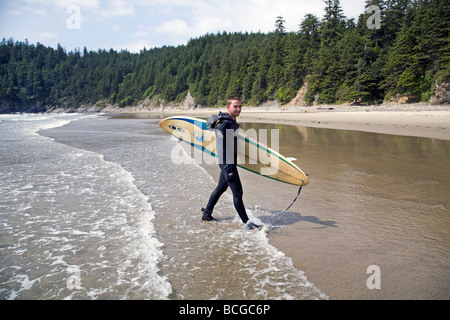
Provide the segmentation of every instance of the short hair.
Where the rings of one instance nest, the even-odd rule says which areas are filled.
[[[233,96],[229,96],[227,99],[227,106],[230,106],[233,100],[242,101],[240,97],[235,95],[231,95]]]

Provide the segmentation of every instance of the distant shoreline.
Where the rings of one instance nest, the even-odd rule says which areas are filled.
[[[431,105],[423,103],[415,104],[400,105],[396,104],[388,105],[363,106],[341,105],[323,105],[308,107],[293,106],[289,107],[270,106],[252,107],[244,107],[238,122],[259,122],[299,126],[361,131],[387,134],[422,137],[437,139],[450,140],[450,105]],[[135,107],[127,108],[105,108],[99,112],[110,113],[130,113],[157,114],[164,117],[176,114],[180,114],[198,117],[206,117],[220,111],[225,112],[227,108],[207,108],[185,109],[170,107],[159,108],[154,110]],[[91,109],[87,109],[83,112],[95,112]],[[60,112],[63,110],[54,110],[54,112]]]
[[[450,109],[446,110],[436,111],[423,110],[419,111],[410,110],[406,111],[368,111],[364,110],[356,111],[336,111],[296,112],[274,113],[264,112],[256,114],[242,113],[240,121],[265,122],[269,122],[277,124],[285,124],[299,126],[324,128],[333,129],[361,131],[386,134],[421,137],[446,140],[450,140]]]

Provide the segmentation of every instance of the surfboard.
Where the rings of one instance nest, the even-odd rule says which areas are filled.
[[[297,165],[276,151],[259,142],[254,138],[240,132],[237,134],[238,152],[238,161],[237,165],[242,168],[265,177],[282,182],[299,186],[306,186],[309,182],[309,178]],[[215,131],[207,129],[205,120],[192,117],[177,116],[173,116],[163,119],[159,123],[162,129],[179,139],[204,152],[214,157],[218,157],[216,150]]]

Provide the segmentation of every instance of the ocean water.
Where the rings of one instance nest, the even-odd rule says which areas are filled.
[[[131,119],[79,114],[31,115],[0,115],[0,299],[324,299],[328,297],[308,279],[302,270],[297,269],[290,258],[269,243],[267,232],[246,232],[233,209],[231,194],[224,194],[217,206],[215,216],[222,221],[215,223],[200,222],[201,210],[215,186],[214,175],[198,164],[179,165],[170,160],[174,151],[189,162],[189,151],[178,149],[178,143],[160,129],[157,119]],[[249,216],[256,222],[260,222],[262,211],[249,207]]]
[[[61,126],[70,122],[82,121],[93,117],[78,115],[15,115],[0,117],[0,177],[0,299],[38,299],[155,298],[166,298],[171,292],[170,282],[158,274],[157,262],[162,258],[161,244],[154,235],[152,220],[155,214],[146,196],[135,187],[132,175],[117,164],[106,160],[102,154],[71,147],[38,134],[38,130]]]

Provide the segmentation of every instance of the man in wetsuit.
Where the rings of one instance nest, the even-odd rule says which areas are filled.
[[[217,120],[212,126],[216,131],[216,148],[219,159],[220,175],[218,184],[216,188],[212,193],[206,208],[202,208],[203,214],[202,220],[207,221],[214,221],[212,214],[214,207],[223,193],[230,187],[233,194],[233,200],[235,208],[239,216],[248,229],[261,229],[262,227],[249,221],[243,201],[243,190],[237,169],[237,130],[239,126],[236,121],[241,112],[242,105],[240,97],[232,96],[227,99],[227,113],[220,113]]]

